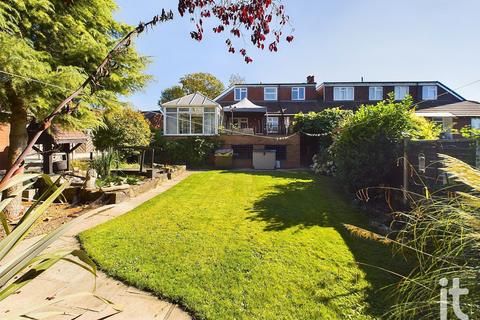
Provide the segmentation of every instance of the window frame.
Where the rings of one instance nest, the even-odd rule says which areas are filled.
[[[383,86],[370,86],[369,89],[369,100],[372,101],[382,101],[384,98],[384,90]],[[380,94],[380,98],[377,97],[377,94]],[[373,96],[372,94],[373,92]]]
[[[163,132],[165,136],[213,136],[218,134],[219,116],[219,112],[218,108],[212,107],[165,107],[164,125]],[[200,124],[200,114],[201,118],[202,132],[193,133],[194,129],[194,125],[192,122],[192,115],[198,119],[197,124]],[[176,123],[175,132],[170,132],[169,133],[167,123],[173,116]],[[188,132],[181,133],[181,121],[186,121],[188,117]],[[206,115],[210,115],[208,121],[213,123],[214,127],[207,131],[206,119]],[[186,119],[179,119],[183,117]]]
[[[275,134],[279,132],[280,130],[280,119],[279,117],[271,116],[273,117],[268,116],[266,121],[267,129],[267,133],[271,133]],[[274,120],[275,119],[276,121],[276,130],[272,130],[271,127],[275,127],[270,124],[270,120]]]
[[[410,95],[410,86],[406,85],[399,85],[394,87],[394,91],[395,101],[400,101],[406,98],[406,96]],[[400,91],[398,90],[401,88],[405,88],[407,89],[405,94],[404,96],[400,98],[399,95]]]
[[[278,101],[278,87],[274,87],[268,86],[269,87],[264,87],[264,101]],[[267,99],[267,94],[271,94],[272,95],[274,93],[267,93],[267,90],[273,90],[275,91],[274,96],[275,94],[275,98]]]
[[[292,87],[291,90],[291,100],[294,101],[304,101],[306,98],[306,88],[304,87]],[[303,90],[303,98],[300,98],[300,92],[302,92]],[[294,98],[294,93],[296,90],[297,98]]]
[[[470,121],[470,126],[473,130],[474,129],[480,130],[480,117],[472,117]],[[478,127],[476,126],[474,126],[474,122],[477,121],[478,121]]]
[[[238,88],[234,88],[234,100],[236,101],[240,101],[246,98],[248,98],[248,88],[246,87],[236,87]],[[242,99],[243,92],[245,96]],[[238,92],[240,93],[237,93]]]
[[[438,98],[438,86],[436,85],[426,85],[422,86],[422,100],[429,101],[437,100]],[[432,96],[429,95],[430,91],[431,93],[430,89],[434,89],[432,92],[435,94]]]
[[[355,99],[355,87],[353,86],[335,86],[333,92],[333,100],[336,101],[354,101]],[[351,97],[349,97],[349,91],[351,91]]]

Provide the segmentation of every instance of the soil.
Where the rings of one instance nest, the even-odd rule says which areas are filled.
[[[48,233],[52,231],[61,225],[64,224],[96,207],[91,205],[77,206],[72,206],[69,204],[53,203],[49,208],[38,220],[34,225],[33,228],[26,238],[29,238]],[[2,228],[0,228],[0,240],[5,237],[5,230]],[[31,203],[24,203],[24,206],[27,207],[31,205]]]

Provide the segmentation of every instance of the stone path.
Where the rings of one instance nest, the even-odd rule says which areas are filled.
[[[118,312],[111,306],[89,295],[75,297],[64,301],[58,301],[63,297],[84,292],[92,292],[95,283],[94,278],[90,273],[71,263],[59,262],[36,279],[21,289],[19,293],[15,294],[0,302],[0,319],[21,311],[31,309],[57,300],[55,304],[45,309],[63,312],[64,314],[55,316],[51,319],[64,320],[68,319],[85,320],[102,319],[125,320],[143,319],[180,320],[191,320],[190,316],[176,305],[159,299],[150,294],[124,284],[107,276],[103,272],[98,272],[95,293],[121,307],[122,311]],[[73,228],[69,232],[52,244],[48,250],[53,250],[65,248],[80,247],[75,236],[79,233],[126,213],[146,201],[162,193],[189,176],[191,172],[185,172],[172,180],[165,181],[162,185],[155,189],[119,204],[100,208],[87,213],[88,217]],[[24,241],[15,252],[19,252],[28,245],[40,238],[36,237]]]

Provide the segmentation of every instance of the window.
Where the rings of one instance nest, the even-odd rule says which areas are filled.
[[[350,101],[354,100],[354,87],[334,87],[334,100],[337,101]]]
[[[277,93],[277,88],[275,87],[265,87],[264,90],[264,100],[272,101],[276,101],[278,97]]]
[[[474,129],[480,129],[480,118],[472,118],[471,121],[471,128]]]
[[[166,128],[165,129],[167,134],[178,134],[178,125],[177,112],[177,108],[166,108],[166,120],[165,118],[166,124],[165,123]]]
[[[244,99],[247,98],[247,88],[235,88],[234,91],[234,99],[235,101],[239,101]]]
[[[233,159],[253,160],[253,145],[232,145],[233,153]]]
[[[218,110],[213,107],[208,108],[196,107],[181,107],[179,108],[166,108],[165,117],[165,124],[164,133],[167,135],[213,135],[217,133],[218,123]]]
[[[423,86],[422,91],[422,96],[423,100],[436,100],[437,98],[437,86]]]
[[[267,150],[275,150],[276,152],[276,160],[280,161],[282,160],[286,160],[287,158],[287,146],[285,145],[266,145],[265,148]]]
[[[369,87],[369,100],[374,101],[378,101],[383,100],[383,87],[379,86],[374,86],[376,87]]]
[[[305,100],[305,87],[293,87],[291,93],[291,99],[294,100],[298,101],[299,100]]]
[[[234,118],[233,121],[234,126],[239,129],[245,129],[249,128],[248,119],[249,118]]]
[[[279,118],[277,117],[268,117],[267,120],[267,132],[270,133],[278,133],[279,129]]]
[[[405,98],[409,93],[409,86],[395,86],[395,100],[399,101],[405,99]]]

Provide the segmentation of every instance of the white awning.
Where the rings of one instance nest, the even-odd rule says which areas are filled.
[[[418,116],[430,118],[453,118],[456,116],[451,113],[447,112],[423,112],[419,111],[419,112],[414,113]]]
[[[246,98],[244,98],[244,99],[233,105],[224,107],[224,112],[259,112],[264,113],[267,111],[267,107],[261,106],[256,105]]]

